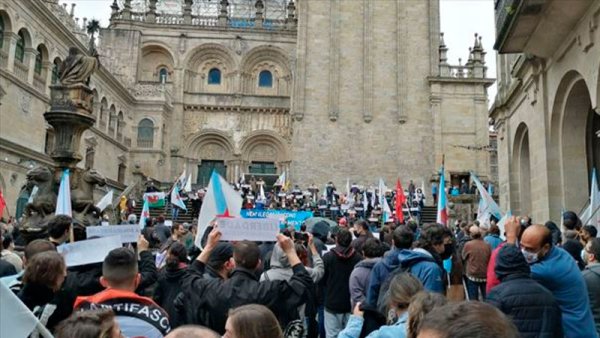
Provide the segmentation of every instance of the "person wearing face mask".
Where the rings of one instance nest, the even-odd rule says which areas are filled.
[[[588,291],[588,296],[595,323],[596,330],[600,336],[600,238],[591,238],[587,243],[584,250],[584,259],[587,265],[583,272],[583,277],[587,285]]]
[[[519,243],[520,250],[530,266],[532,278],[548,289],[554,295],[561,309],[563,331],[567,338],[590,338],[599,337],[595,329],[587,291],[587,287],[574,259],[564,249],[552,246],[552,233],[546,226],[534,224],[525,229]],[[520,225],[516,217],[511,217],[505,225],[507,245],[515,245],[519,231]]]
[[[351,245],[356,252],[363,252],[363,247],[367,239],[373,238],[373,235],[369,229],[368,223],[364,220],[359,220],[354,223],[353,232],[356,238],[352,241]]]

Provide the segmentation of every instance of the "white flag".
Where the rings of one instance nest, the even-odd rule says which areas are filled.
[[[65,215],[72,216],[71,198],[70,193],[69,169],[65,169],[62,175],[59,189],[56,208],[55,215]]]
[[[191,173],[190,173],[187,178],[184,186],[183,191],[187,192],[191,192],[192,190],[192,177]]]
[[[103,211],[107,207],[112,204],[113,199],[114,195],[114,191],[112,189],[104,195],[102,198],[96,205],[96,207],[100,209],[100,211]]]
[[[29,198],[28,203],[32,203],[33,201],[33,200],[37,194],[38,190],[38,186],[36,184],[33,188]]]
[[[264,190],[264,186],[262,183],[260,186],[260,190],[259,197],[262,201],[266,201],[266,198]]]
[[[53,338],[49,331],[45,328],[27,307],[4,283],[0,283],[0,299],[2,300],[0,303],[0,337],[21,338],[26,338],[37,328],[42,337]]]
[[[187,210],[187,208],[179,193],[179,189],[177,185],[174,185],[174,186],[171,193],[171,202],[173,206],[176,206],[180,208],[180,209]]]
[[[581,215],[580,218],[584,225],[591,225],[595,226],[600,231],[600,210],[596,210],[600,207],[600,190],[598,186],[596,172],[595,167],[592,172],[592,178],[590,194],[590,203],[588,207],[584,211]],[[592,213],[597,212],[594,214]]]

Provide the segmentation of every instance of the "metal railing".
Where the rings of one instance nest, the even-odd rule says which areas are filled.
[[[137,147],[140,148],[153,148],[153,139],[137,139]]]

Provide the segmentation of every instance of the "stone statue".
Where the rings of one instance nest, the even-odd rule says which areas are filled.
[[[95,225],[99,223],[101,211],[95,206],[93,197],[94,187],[97,185],[102,186],[106,185],[106,178],[95,169],[89,169],[80,172],[77,176],[71,191],[72,212],[74,225],[84,226]]]
[[[54,215],[57,198],[55,190],[55,184],[53,172],[47,167],[40,166],[27,171],[27,181],[26,186],[38,186],[38,191],[31,202],[26,205],[23,215],[23,222],[21,225],[21,231],[27,242],[33,239],[47,237],[47,233],[46,224],[49,218]]]
[[[82,54],[80,50],[74,46],[69,49],[69,55],[62,64],[59,74],[60,83],[64,86],[67,86],[77,84],[83,84],[88,85],[91,74],[98,68],[99,64],[98,55],[95,49],[92,50],[93,54],[89,56]]]

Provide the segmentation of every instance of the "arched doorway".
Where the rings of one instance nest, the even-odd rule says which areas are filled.
[[[289,165],[290,161],[288,148],[280,136],[271,131],[261,130],[249,134],[242,142],[241,147],[242,160],[244,164],[242,171],[247,176],[246,180],[251,179],[251,176],[262,177],[266,184],[267,188],[271,187],[275,182],[280,174],[289,171]]]
[[[551,149],[549,154],[550,208],[562,208],[579,212],[585,207],[588,202],[591,183],[591,174],[594,167],[600,170],[600,139],[596,136],[595,131],[600,129],[600,116],[594,113],[591,103],[591,93],[582,76],[574,70],[564,76],[557,90],[556,99],[553,107],[551,123]],[[552,183],[554,181],[560,182],[560,184]]]
[[[186,155],[191,161],[197,165],[196,178],[196,184],[201,187],[206,187],[209,183],[212,172],[215,171],[226,179],[232,180],[232,175],[228,170],[228,165],[233,157],[234,153],[234,148],[233,143],[227,135],[220,131],[212,130],[202,132],[191,137],[191,140],[187,147]]]
[[[513,149],[513,156],[511,172],[511,185],[513,186],[511,190],[511,209],[515,215],[531,215],[532,210],[531,179],[531,175],[529,133],[526,123],[520,123],[515,134]]]

